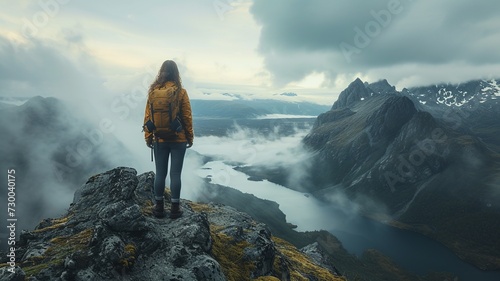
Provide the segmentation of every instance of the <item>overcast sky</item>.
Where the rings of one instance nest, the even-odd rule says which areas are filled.
[[[22,1],[0,0],[0,96],[27,96],[36,95],[72,98],[85,98],[116,94],[147,88],[164,59],[175,59],[179,65],[185,86],[192,98],[208,97],[202,93],[232,92],[274,97],[278,92],[297,92],[301,98],[332,105],[341,90],[357,77],[369,82],[385,79],[398,88],[446,82],[456,83],[478,78],[498,78],[500,73],[500,16],[500,1],[490,0],[370,0],[190,0],[176,1],[170,0],[136,1],[56,0]]]

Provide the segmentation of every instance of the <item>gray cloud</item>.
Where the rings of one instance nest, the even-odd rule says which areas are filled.
[[[32,37],[28,43],[16,43],[0,36],[0,96],[32,97],[37,95],[44,96],[50,96],[70,100],[92,100],[106,92],[103,86],[103,80],[92,57],[86,49],[83,36],[78,30],[64,29],[61,33],[65,40],[64,49],[49,40],[40,40]]]
[[[283,48],[288,50],[303,51],[312,51],[331,50],[332,46],[336,46],[341,42],[350,40],[352,27],[356,25],[360,22],[367,22],[370,16],[364,11],[381,8],[383,3],[369,2],[359,0],[353,1],[335,1],[321,0],[305,1],[301,0],[285,1],[271,1],[273,2],[257,0],[252,7],[251,11],[258,23],[263,25],[260,44],[260,52],[267,52],[277,51]]]
[[[456,63],[470,69],[468,76],[475,79],[479,75],[488,75],[492,64],[499,70],[500,54],[496,50],[500,44],[500,20],[497,16],[497,12],[500,8],[500,2],[491,0],[482,0],[473,2],[462,0],[457,1],[447,0],[443,1],[381,0],[374,1],[316,0],[309,1],[295,0],[291,1],[285,0],[272,1],[256,0],[251,9],[254,18],[262,27],[258,51],[264,56],[267,69],[273,74],[275,83],[280,85],[299,80],[314,71],[327,73],[330,79],[340,74],[363,73],[385,79],[383,71],[405,65],[425,65],[425,69],[430,65],[448,65],[450,73],[457,70]],[[412,75],[426,76],[422,71],[413,73],[403,72],[396,75],[397,71],[392,71],[393,79],[400,81]],[[478,75],[477,68],[489,64],[489,69]],[[462,73],[462,79],[466,79]]]

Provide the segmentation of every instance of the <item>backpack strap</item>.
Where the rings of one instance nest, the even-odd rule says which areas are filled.
[[[184,126],[184,123],[182,117],[182,105],[179,99],[180,98],[180,94],[182,91],[182,87],[181,89],[177,89],[174,95],[175,106],[179,109],[177,113],[176,117],[179,117],[183,126]],[[172,111],[171,108],[171,103],[170,105],[170,115]],[[170,120],[173,121],[172,118],[171,114],[170,116]]]
[[[154,112],[153,103],[151,102],[148,104],[150,105],[150,109],[151,119],[154,124]]]
[[[169,105],[169,118],[171,124],[173,122],[172,115],[172,102],[170,102]]]
[[[182,103],[179,99],[179,97],[177,97],[177,104],[179,108],[178,115],[180,120],[183,127],[184,128],[186,128],[182,113]]]
[[[154,119],[154,109],[153,104],[154,103],[150,102],[150,107],[151,121],[152,121],[154,125],[155,124]],[[155,133],[155,130],[153,130],[152,135],[153,133],[153,138],[155,142],[158,142],[158,140]]]

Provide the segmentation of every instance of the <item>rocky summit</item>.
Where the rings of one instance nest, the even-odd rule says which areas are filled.
[[[24,231],[16,245],[16,267],[11,269],[7,262],[0,265],[0,281],[29,280],[33,281],[56,280],[204,280],[346,280],[333,273],[333,265],[323,263],[329,259],[323,257],[316,244],[309,245],[302,251],[282,239],[274,237],[267,226],[232,208],[221,204],[200,204],[182,199],[183,217],[173,220],[168,218],[158,219],[152,215],[153,205],[151,199],[154,173],[150,172],[138,175],[134,169],[120,167],[91,177],[75,192],[74,200],[65,216],[55,219],[45,219],[32,231]],[[168,211],[169,193],[167,188],[165,194]]]

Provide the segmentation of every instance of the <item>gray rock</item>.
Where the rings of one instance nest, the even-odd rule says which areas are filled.
[[[123,241],[117,236],[113,235],[106,238],[105,239],[101,245],[101,248],[100,253],[102,257],[104,262],[108,262],[112,264],[114,264],[118,263],[120,259],[123,255],[124,253],[125,245]]]
[[[75,279],[75,281],[97,281],[104,280],[98,276],[93,270],[89,268],[90,269],[84,269],[77,272]]]
[[[217,281],[225,281],[226,279],[224,275],[221,270],[220,266],[218,262],[212,258],[208,256],[200,256],[197,260],[193,262],[193,266],[194,274],[198,280]]]
[[[332,262],[327,254],[321,248],[317,242],[315,242],[302,248],[299,250],[311,258],[311,260],[320,266],[327,269],[331,272],[336,275],[341,275],[337,269],[332,264]]]
[[[170,280],[227,281],[222,263],[215,258],[213,236],[225,238],[217,244],[219,257],[225,251],[226,243],[235,243],[239,245],[234,251],[238,251],[242,258],[240,262],[245,262],[252,272],[241,269],[246,279],[272,274],[274,258],[277,254],[271,233],[265,225],[254,221],[251,217],[232,208],[213,204],[202,207],[206,212],[192,210],[190,205],[195,203],[182,200],[181,207],[184,212],[181,218],[173,220],[168,218],[158,219],[152,215],[151,192],[154,180],[154,174],[150,172],[137,176],[135,170],[128,168],[118,168],[92,177],[75,193],[75,200],[64,219],[65,223],[55,224],[54,220],[46,220],[34,231],[23,234],[25,242],[18,250],[18,255],[23,257],[19,262],[31,276],[26,276],[40,281],[65,280],[87,281],[112,280]],[[0,281],[9,281],[25,280],[25,272],[20,268],[16,268],[16,274],[5,274],[4,267],[0,272]],[[28,259],[37,257],[38,264]],[[225,266],[233,266],[224,258]],[[167,199],[166,210],[170,207]]]
[[[23,270],[20,267],[16,266],[13,273],[10,270],[9,272],[10,267],[6,267],[0,268],[0,281],[24,281],[25,279],[25,274]]]
[[[118,231],[124,231],[128,232],[141,231],[146,230],[148,227],[144,216],[141,212],[141,208],[136,204],[128,207],[121,212],[115,215],[108,220],[106,220],[107,225],[113,230]]]
[[[33,245],[23,256],[22,258],[23,260],[35,258],[43,256],[43,255],[47,250],[49,246],[48,243],[42,243],[38,245]]]

